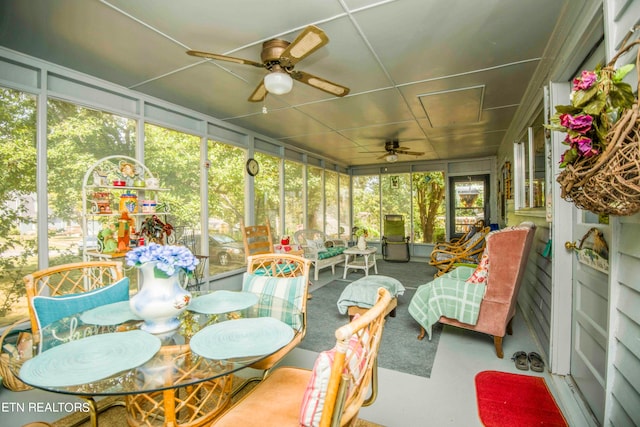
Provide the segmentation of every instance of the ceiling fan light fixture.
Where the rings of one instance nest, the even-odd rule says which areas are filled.
[[[264,84],[267,91],[272,94],[276,95],[280,95],[288,93],[292,90],[293,84],[293,80],[290,75],[285,72],[276,71],[268,74],[264,77]]]
[[[386,156],[386,161],[389,162],[396,162],[398,159],[398,155],[394,153],[393,153]]]

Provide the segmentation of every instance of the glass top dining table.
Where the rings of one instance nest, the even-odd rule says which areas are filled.
[[[136,319],[123,319],[123,314],[105,315],[109,310],[80,313],[59,320],[41,329],[40,340],[31,358],[13,357],[9,359],[9,368],[22,382],[47,391],[88,397],[147,393],[181,388],[228,375],[243,369],[274,353],[293,339],[302,330],[303,316],[294,304],[278,298],[244,292],[215,291],[211,292],[193,292],[192,304],[179,316],[180,328],[163,334],[153,335],[139,329],[143,321]],[[223,295],[233,297],[234,303],[229,304],[208,304],[206,299]],[[115,303],[113,313],[123,308]],[[246,302],[236,308],[237,300]]]

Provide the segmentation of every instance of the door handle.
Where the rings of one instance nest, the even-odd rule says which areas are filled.
[[[567,250],[569,251],[576,250],[577,248],[577,243],[575,242],[566,241],[564,245]]]

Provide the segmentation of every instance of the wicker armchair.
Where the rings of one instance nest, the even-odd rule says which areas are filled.
[[[448,241],[444,242],[439,242],[434,246],[434,250],[452,250],[456,248],[459,248],[463,245],[477,232],[482,230],[485,226],[484,220],[478,220],[476,223],[469,227],[467,231],[461,236],[457,238],[453,238]]]
[[[477,264],[480,257],[485,249],[486,243],[486,237],[490,231],[490,227],[485,227],[480,230],[475,232],[468,240],[459,246],[455,246],[439,249],[434,249],[431,254],[430,264],[438,269],[436,276],[440,276],[454,268],[456,264]]]

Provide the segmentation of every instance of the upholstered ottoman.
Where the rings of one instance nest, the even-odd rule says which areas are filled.
[[[398,280],[391,277],[379,275],[370,275],[361,278],[347,285],[343,291],[337,303],[338,309],[341,314],[348,314],[351,319],[357,313],[362,314],[374,305],[376,300],[378,288],[384,287],[391,293],[392,299],[385,314],[395,318],[395,310],[397,306],[397,296],[404,294],[405,288]]]

